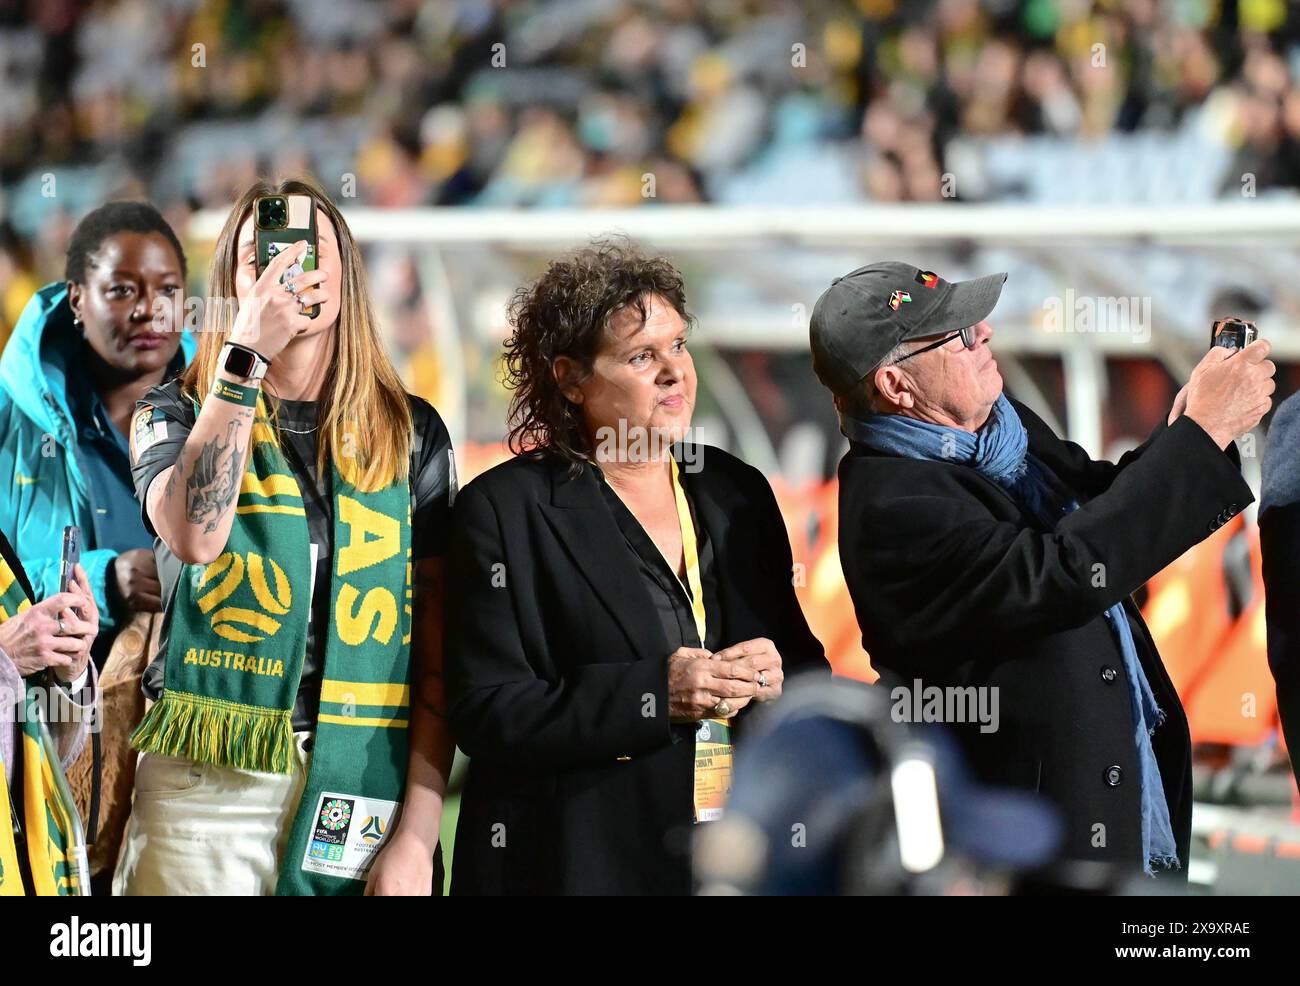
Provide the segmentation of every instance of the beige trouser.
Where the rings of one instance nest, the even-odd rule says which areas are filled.
[[[136,772],[132,810],[113,882],[113,895],[144,895],[249,896],[274,894],[285,844],[301,797],[310,755],[303,748],[310,732],[296,733],[299,768],[287,776],[217,766],[150,753],[141,753]]]

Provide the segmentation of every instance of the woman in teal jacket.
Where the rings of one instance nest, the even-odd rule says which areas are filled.
[[[184,367],[197,345],[181,327],[186,270],[185,254],[174,232],[156,209],[144,203],[115,201],[88,214],[75,229],[68,249],[66,280],[42,287],[26,306],[0,359],[0,476],[12,476],[12,482],[0,483],[0,528],[8,533],[40,599],[57,593],[64,526],[75,523],[83,533],[82,559],[100,614],[100,632],[92,657],[101,665],[116,634],[134,611],[156,612],[162,609],[151,538],[143,526],[131,479],[128,434],[137,398]]]

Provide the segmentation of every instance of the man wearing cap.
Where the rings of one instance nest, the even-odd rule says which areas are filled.
[[[1185,716],[1131,592],[1252,502],[1232,441],[1255,425],[1270,406],[1274,368],[1262,339],[1239,353],[1213,348],[1194,369],[1167,418],[1145,443],[1114,464],[1091,460],[1079,446],[1059,438],[1028,408],[1007,398],[990,345],[994,330],[988,321],[1007,274],[954,283],[903,262],[870,264],[834,281],[818,301],[810,323],[814,370],[834,397],[851,448],[840,464],[840,555],[867,652],[887,683],[913,689],[995,688],[1000,710],[996,730],[976,722],[950,722],[983,779],[1041,792],[1062,808],[1066,824],[1064,856],[1186,881],[1191,814],[1190,741]]]

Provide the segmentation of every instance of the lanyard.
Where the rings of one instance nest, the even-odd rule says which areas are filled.
[[[675,459],[671,459],[671,479],[682,542],[686,580],[684,584],[672,560],[663,556],[674,577],[690,600],[692,612],[699,639],[699,646],[703,648],[706,637],[707,625],[705,603],[699,561],[697,536],[689,505],[679,475],[678,465]],[[622,496],[611,484],[609,488],[622,500]]]
[[[721,718],[709,718],[698,723],[695,730],[692,801],[695,823],[711,821],[721,816],[731,784],[732,751],[729,721]],[[671,459],[671,478],[682,543],[685,577],[679,576],[671,559],[663,556],[678,583],[689,598],[700,647],[704,646],[707,630],[707,616],[700,568],[698,538],[676,459]]]
[[[691,600],[693,614],[700,641],[699,646],[704,647],[707,625],[705,603],[699,564],[697,537],[687,498],[680,480],[678,464],[675,458],[670,460],[672,481],[682,541],[687,583],[684,587]]]

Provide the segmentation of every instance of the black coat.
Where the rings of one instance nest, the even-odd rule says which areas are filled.
[[[1029,449],[1069,486],[1083,505],[1047,533],[1002,488],[966,465],[883,455],[854,442],[840,465],[840,552],[867,651],[890,685],[922,679],[925,685],[997,687],[1000,726],[989,734],[970,724],[955,729],[976,771],[984,780],[1041,792],[1063,809],[1066,827],[1065,857],[1137,867],[1141,865],[1140,792],[1130,688],[1116,636],[1102,614],[1119,601],[1127,612],[1143,668],[1167,720],[1153,736],[1182,867],[1175,879],[1186,879],[1192,802],[1190,740],[1184,711],[1130,593],[1254,499],[1240,475],[1234,445],[1226,455],[1195,422],[1183,416],[1115,463],[1092,461],[1080,447],[1059,438],[1030,410],[1012,401],[1029,434]]]
[[[1278,710],[1294,772],[1300,780],[1300,394],[1293,394],[1279,405],[1270,424],[1262,463],[1263,473],[1259,523],[1266,611],[1268,661],[1277,683]]]
[[[688,853],[693,814],[693,726],[670,723],[667,681],[668,644],[648,591],[590,468],[571,480],[566,461],[548,455],[518,457],[478,477],[457,496],[449,557],[445,657],[451,721],[459,746],[471,758],[455,841],[452,893],[688,893],[691,887]],[[827,669],[823,649],[809,629],[792,587],[792,552],[775,498],[761,473],[722,450],[700,447],[701,472],[681,471],[699,522],[712,541],[724,641],[770,637],[782,656],[787,677],[801,669]],[[736,717],[738,738],[753,702]]]

